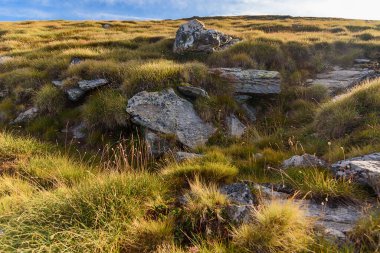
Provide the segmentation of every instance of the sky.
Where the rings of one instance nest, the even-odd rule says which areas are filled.
[[[173,19],[197,16],[251,15],[284,15],[318,17],[333,17],[376,20],[380,20],[380,0],[213,0],[104,0],[0,0],[0,21],[37,20],[54,20],[58,19],[77,20],[129,20],[162,19]]]

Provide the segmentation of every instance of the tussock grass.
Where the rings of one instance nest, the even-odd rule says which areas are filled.
[[[312,240],[311,233],[311,221],[306,217],[304,212],[298,207],[294,203],[288,202],[281,203],[281,202],[274,201],[261,209],[257,210],[253,213],[253,223],[245,224],[235,230],[233,234],[233,243],[245,252],[301,252],[307,249],[308,245]]]
[[[106,91],[101,91],[89,97],[89,98],[83,106],[82,109],[82,116],[83,120],[89,128],[97,128],[114,129],[122,126],[126,126],[128,118],[125,110],[127,103],[127,99],[123,95],[116,91],[112,90],[104,90]]]
[[[62,92],[57,88],[51,85],[45,85],[37,92],[33,99],[34,101],[34,105],[43,113],[54,114],[58,113],[64,108],[65,104],[65,98]]]
[[[355,245],[360,252],[378,252],[380,249],[380,213],[376,212],[360,220],[353,231],[350,235],[351,239],[355,242]]]
[[[162,172],[163,175],[173,181],[179,183],[183,183],[187,180],[191,180],[197,177],[208,182],[222,183],[231,181],[238,173],[238,169],[230,163],[224,155],[220,153],[215,152],[210,154],[206,155],[206,157],[198,159],[190,160],[180,164],[173,164],[166,167]]]
[[[366,126],[366,124],[372,124],[367,121],[373,118],[369,116],[372,114],[377,118],[379,117],[378,113],[380,109],[380,80],[377,79],[357,87],[350,92],[340,97],[335,101],[331,101],[324,104],[319,111],[315,120],[316,131],[322,135],[333,138],[338,138],[351,133]]]

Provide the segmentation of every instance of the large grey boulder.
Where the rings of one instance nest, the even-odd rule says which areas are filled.
[[[220,192],[226,195],[231,204],[227,207],[226,212],[230,220],[235,223],[240,224],[249,221],[252,208],[254,204],[257,204],[257,199],[252,193],[250,189],[247,184],[241,183],[233,183],[235,184],[226,185],[220,188]]]
[[[233,113],[226,118],[227,129],[230,136],[235,137],[241,137],[245,132],[247,128]]]
[[[207,30],[204,24],[198,20],[194,19],[180,26],[176,34],[176,37],[173,49],[174,53],[195,52],[205,52],[209,53],[218,50],[224,49],[238,42],[240,40],[228,35],[222,33],[215,30]]]
[[[210,70],[211,73],[216,74],[229,81],[233,85],[235,89],[235,93],[239,95],[255,95],[278,94],[281,92],[281,76],[279,72],[275,71],[268,71],[262,70],[248,69],[244,70],[240,68],[215,68]]]
[[[377,73],[373,70],[365,68],[355,68],[345,69],[338,67],[334,67],[333,69],[322,73],[318,74],[315,79],[311,79],[306,82],[310,85],[320,85],[324,86],[329,90],[331,94],[336,95],[345,91],[363,82],[363,81],[372,79],[376,77]]]
[[[320,159],[314,155],[306,154],[302,154],[304,155],[296,155],[284,161],[282,165],[283,165],[283,168],[300,167],[323,167],[327,166],[327,163],[321,159]]]
[[[209,138],[215,131],[213,126],[203,121],[197,114],[190,102],[178,96],[173,89],[169,89],[159,92],[148,92],[144,91],[137,94],[128,101],[127,112],[131,116],[131,120],[136,124],[151,130],[152,131],[164,134],[171,134],[176,136],[177,140],[187,147],[192,148],[205,144]]]
[[[380,153],[375,153],[340,161],[332,165],[332,169],[336,176],[351,179],[360,184],[367,185],[373,188],[377,195],[380,196]]]
[[[16,119],[11,123],[16,124],[24,123],[33,119],[38,115],[38,109],[35,107],[33,107],[19,114]]]

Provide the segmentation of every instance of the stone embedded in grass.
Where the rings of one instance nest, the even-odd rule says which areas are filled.
[[[179,142],[188,147],[193,148],[206,143],[208,139],[215,131],[214,127],[212,125],[205,122],[200,118],[194,109],[193,105],[188,101],[178,96],[173,89],[170,89],[159,92],[148,92],[144,91],[137,94],[128,101],[127,111],[131,116],[132,121],[138,125],[159,133],[175,135]]]
[[[250,214],[254,204],[257,204],[257,199],[252,193],[250,189],[247,184],[241,183],[233,183],[235,184],[226,185],[220,188],[220,192],[226,195],[231,203],[227,208],[226,212],[230,220],[235,223],[240,224],[248,221],[250,217]]]
[[[227,127],[229,135],[235,137],[240,137],[244,134],[247,127],[233,114],[232,114],[226,118]]]
[[[240,68],[215,68],[210,70],[211,73],[216,74],[225,79],[235,87],[235,93],[238,95],[249,95],[251,96],[258,95],[279,94],[281,91],[281,76],[279,72],[275,71],[268,71],[262,70],[248,69],[244,70]]]
[[[74,65],[78,64],[82,62],[82,59],[77,57],[75,57],[71,59],[70,65]]]
[[[109,83],[108,80],[104,79],[95,79],[91,80],[82,80],[78,82],[78,86],[75,86],[66,90],[69,100],[75,102],[79,100],[89,91],[105,85]],[[52,83],[57,87],[62,88],[64,88],[64,81],[53,81]]]
[[[307,154],[301,155],[303,156],[296,155],[284,161],[282,165],[283,165],[283,168],[300,167],[325,167],[327,166],[326,162],[313,155]]]
[[[16,124],[24,123],[33,119],[37,116],[38,112],[38,109],[35,107],[33,107],[19,114],[16,119],[11,123]]]
[[[375,71],[365,68],[356,68],[344,69],[339,67],[335,67],[331,70],[318,74],[315,79],[311,79],[306,82],[310,85],[321,85],[325,86],[329,90],[331,94],[336,95],[342,93],[355,86],[367,80],[375,79],[378,75]]]
[[[207,30],[204,24],[198,20],[195,19],[181,25],[177,32],[173,50],[175,53],[194,52],[203,52],[210,53],[219,50],[225,49],[236,43],[240,41],[240,40],[224,34],[215,30]]]
[[[361,58],[357,58],[359,59],[355,59],[354,62],[356,64],[367,64],[371,63],[371,60],[369,59]]]
[[[345,178],[352,179],[358,183],[372,187],[378,196],[380,196],[380,153],[375,153],[340,161],[332,165],[331,167],[336,176]]]
[[[96,79],[92,80],[83,80],[78,82],[78,87],[84,91],[88,91],[99,87],[104,85],[108,84],[108,80],[104,79]]]
[[[155,156],[159,156],[168,152],[174,147],[173,143],[172,143],[167,139],[154,132],[149,130],[150,129],[145,129],[144,133],[144,137],[147,147],[148,152]]]
[[[182,162],[188,160],[199,158],[205,157],[204,156],[204,155],[192,153],[184,152],[180,151],[175,153],[175,160],[178,162]]]
[[[202,88],[191,86],[182,86],[182,85],[177,87],[178,91],[184,96],[194,99],[199,98],[205,98],[209,97],[208,93],[204,90]]]
[[[66,91],[66,92],[68,96],[68,97],[71,101],[75,101],[74,102],[79,100],[80,99],[85,95],[85,91],[81,90],[83,89],[77,88],[71,88],[67,90]]]

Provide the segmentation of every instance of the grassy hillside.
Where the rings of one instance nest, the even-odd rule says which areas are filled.
[[[373,193],[349,180],[336,179],[327,168],[291,168],[284,174],[280,164],[293,155],[307,153],[319,155],[329,163],[380,150],[380,79],[374,80],[349,91],[341,97],[333,99],[323,86],[306,86],[305,81],[333,65],[351,67],[355,58],[368,58],[379,61],[380,55],[380,21],[276,17],[218,17],[201,19],[207,27],[244,39],[227,50],[208,54],[189,53],[182,55],[172,54],[176,29],[187,20],[83,22],[55,21],[0,23],[0,56],[12,57],[0,65],[0,91],[6,90],[10,93],[0,100],[0,237],[0,252],[233,252],[373,252],[379,248],[378,215],[362,221],[351,235],[353,243],[341,244],[328,241],[312,228],[314,223],[299,206],[291,202],[275,202],[261,206],[251,214],[253,220],[242,226],[228,223],[224,212],[230,201],[217,189],[225,183],[246,182],[283,184],[293,189],[298,197],[322,201],[326,199],[340,203],[358,203],[373,198]],[[169,155],[156,160],[148,154],[139,132],[131,123],[125,110],[128,99],[141,90],[155,91],[187,83],[204,88],[211,98],[195,100],[195,107],[200,116],[220,128],[205,146],[196,148],[205,157],[178,163]],[[233,96],[232,91],[222,80],[207,73],[212,67],[234,67],[278,70],[283,77],[281,94],[271,99],[261,98],[254,101],[259,109],[257,122],[251,124]],[[106,78],[112,83],[109,87],[96,90],[79,102],[69,102],[63,91],[52,85],[52,80],[64,80],[64,88],[71,87],[78,79]],[[230,138],[223,132],[224,116],[235,113],[249,128],[241,138]],[[18,113],[35,105],[42,113],[35,119],[21,126],[9,124]],[[61,130],[86,122],[86,138],[78,142],[72,140]],[[80,64],[69,64],[75,58],[81,59]],[[101,26],[106,23],[112,25],[107,30]]]

